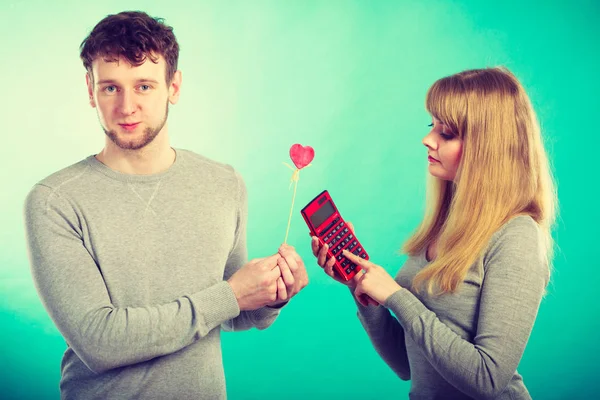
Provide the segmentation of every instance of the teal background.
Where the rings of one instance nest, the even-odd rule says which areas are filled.
[[[245,178],[249,195],[249,249],[251,258],[272,254],[283,240],[292,196],[287,186],[292,172],[281,163],[289,162],[288,149],[294,142],[315,147],[314,164],[301,172],[289,240],[306,261],[311,283],[283,312],[271,329],[223,334],[223,353],[230,399],[284,398],[380,399],[407,398],[409,383],[400,381],[377,356],[355,316],[355,305],[345,289],[325,276],[313,260],[300,208],[323,189],[329,190],[346,219],[351,220],[373,260],[394,274],[405,259],[396,252],[422,216],[427,161],[421,141],[430,120],[423,107],[426,90],[437,78],[466,69],[505,64],[523,81],[538,114],[559,187],[560,214],[554,235],[557,243],[553,277],[519,369],[534,399],[586,399],[600,390],[597,368],[600,352],[597,336],[600,307],[595,294],[600,264],[596,255],[599,217],[597,176],[600,7],[597,1],[492,2],[466,1],[150,1],[56,2],[7,0],[0,4],[1,75],[0,115],[2,124],[0,172],[3,183],[0,196],[0,397],[8,399],[58,398],[59,364],[66,345],[40,303],[31,279],[24,240],[21,205],[29,189],[40,179],[101,149],[104,139],[95,112],[87,103],[83,68],[78,57],[78,46],[93,26],[108,13],[141,8],[173,25],[181,47],[182,92],[180,103],[170,109],[170,130],[173,146],[190,149],[236,167]]]

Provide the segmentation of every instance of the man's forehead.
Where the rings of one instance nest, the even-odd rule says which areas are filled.
[[[121,56],[105,55],[99,55],[92,61],[92,69],[95,77],[99,78],[103,75],[114,75],[109,79],[114,79],[120,76],[125,77],[134,77],[137,75],[153,75],[160,76],[164,75],[166,63],[162,56],[153,56],[153,58],[146,56],[143,62],[139,65],[134,65],[126,58]]]

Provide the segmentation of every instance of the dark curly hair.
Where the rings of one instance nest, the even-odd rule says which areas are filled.
[[[154,63],[158,62],[158,57],[163,56],[166,62],[166,82],[170,83],[177,69],[179,46],[173,32],[173,28],[163,23],[164,19],[151,17],[143,11],[127,11],[113,15],[109,15],[100,21],[83,41],[80,46],[80,56],[86,69],[92,78],[91,69],[93,60],[103,56],[106,60],[115,61],[120,57],[124,57],[132,66],[139,66],[148,58]]]

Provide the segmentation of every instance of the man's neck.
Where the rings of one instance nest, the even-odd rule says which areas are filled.
[[[158,135],[153,142],[138,150],[125,150],[118,147],[108,138],[104,149],[95,158],[113,170],[126,174],[145,175],[149,175],[159,173],[165,171],[174,163],[176,156],[175,150],[170,147],[167,136]]]

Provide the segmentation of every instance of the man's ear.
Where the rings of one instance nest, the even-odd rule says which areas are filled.
[[[177,70],[174,74],[170,84],[169,87],[169,102],[172,104],[176,104],[178,101],[180,95],[180,91],[182,80],[182,74],[180,70]]]
[[[93,94],[93,85],[94,87],[93,79],[90,72],[86,72],[86,83],[88,90],[89,104],[90,102],[91,107],[96,108],[96,105]]]

